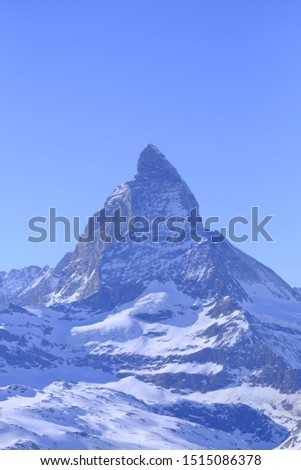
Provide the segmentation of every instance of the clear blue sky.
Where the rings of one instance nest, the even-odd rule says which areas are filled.
[[[0,108],[1,196],[0,271],[32,264],[55,265],[62,255],[74,247],[61,241],[55,244],[31,244],[26,241],[29,234],[26,221],[34,215],[47,215],[49,206],[57,207],[58,212],[66,216],[80,215],[83,221],[100,207],[116,185],[132,177],[140,151],[150,142],[159,147],[177,168],[197,197],[203,216],[219,215],[224,222],[234,215],[248,216],[252,205],[259,205],[262,215],[275,214],[269,229],[276,242],[244,243],[239,247],[272,268],[291,284],[301,286],[300,212],[301,136],[301,2],[297,0],[190,0],[186,2],[174,0],[50,0],[2,0],[0,9],[1,95]]]

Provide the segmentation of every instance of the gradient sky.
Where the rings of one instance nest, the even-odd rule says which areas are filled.
[[[49,207],[56,207],[61,216],[81,216],[84,226],[87,217],[101,207],[116,185],[131,178],[135,172],[138,155],[149,142],[155,144],[177,168],[196,196],[203,216],[219,215],[224,225],[231,216],[249,216],[252,206],[259,206],[261,215],[276,215],[268,228],[275,241],[246,242],[238,246],[273,269],[291,284],[301,286],[300,213],[301,138],[301,2],[297,0],[191,0],[187,2],[174,0],[88,0],[2,0],[0,10],[1,97],[0,106],[1,198],[0,271],[31,265],[55,265],[64,253],[72,249],[74,244],[65,244],[60,236],[57,243],[29,244],[28,218],[37,215],[47,216]]]

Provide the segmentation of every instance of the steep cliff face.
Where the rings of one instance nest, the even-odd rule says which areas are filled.
[[[232,299],[245,299],[265,289],[273,296],[288,299],[297,297],[296,291],[293,290],[273,272],[225,241],[218,243],[212,243],[213,233],[205,231],[200,223],[196,226],[201,239],[197,242],[191,239],[187,219],[194,209],[198,215],[198,203],[186,184],[175,169],[158,149],[152,145],[148,145],[141,154],[138,161],[137,174],[134,179],[119,186],[106,201],[103,209],[95,214],[94,230],[87,226],[85,236],[94,235],[89,243],[78,243],[73,253],[68,253],[54,269],[44,270],[44,275],[35,275],[33,284],[28,283],[27,289],[20,289],[18,283],[16,291],[11,292],[10,301],[20,305],[52,305],[60,303],[69,303],[88,299],[100,309],[106,310],[133,299],[144,291],[150,282],[156,280],[162,282],[173,281],[179,289],[196,298],[219,297],[230,295]],[[101,228],[96,218],[103,212],[108,216],[113,216],[115,210],[120,210],[120,214],[126,218],[127,222],[134,217],[144,217],[149,223],[149,232],[139,234],[149,238],[140,244],[129,239],[128,226],[125,222],[121,224],[121,234],[125,239],[121,242],[112,237],[112,243],[103,242],[100,235]],[[154,223],[155,218],[184,217],[186,222],[174,222],[175,226],[186,228],[186,237],[179,243],[172,243],[164,240],[169,235],[175,241],[180,234],[167,229],[166,222]],[[245,290],[243,283],[253,285],[253,293]],[[107,235],[112,235],[112,224],[107,224]],[[157,226],[157,238],[155,233]]]

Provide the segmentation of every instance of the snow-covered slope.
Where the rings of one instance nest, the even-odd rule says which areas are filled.
[[[148,398],[144,391],[144,399],[138,399],[131,394],[114,389],[114,383],[103,386],[93,383],[70,383],[57,381],[37,392],[34,397],[21,391],[3,403],[1,425],[1,449],[8,449],[124,449],[212,449],[219,448],[268,449],[278,444],[288,436],[288,432],[283,426],[275,424],[270,418],[246,405],[221,404],[213,405],[202,404],[183,399],[179,396],[172,401],[156,401]]]
[[[14,302],[0,312],[0,407],[2,411],[2,448],[263,448],[300,448],[301,384],[301,304],[299,294],[268,268],[225,241],[212,244],[212,233],[201,229],[201,240],[197,243],[188,237],[180,243],[157,242],[134,243],[130,241],[106,243],[99,239],[98,227],[94,243],[78,243],[74,253],[68,253],[54,269],[33,270],[27,282],[2,283],[3,303]],[[155,147],[149,145],[142,153],[138,163],[138,172],[133,180],[118,187],[104,204],[109,216],[117,207],[129,217],[141,215],[151,220],[157,216],[185,216],[198,205],[194,197],[175,169]]]
[[[257,317],[240,310],[225,314],[217,312],[213,303],[197,305],[193,299],[177,290],[173,284],[152,283],[142,296],[118,309],[104,313],[90,313],[75,309],[67,311],[33,307],[25,309],[13,306],[1,313],[1,356],[0,395],[2,448],[188,448],[278,448],[297,432],[301,410],[300,389],[288,375],[297,371],[301,332],[297,322],[292,329],[261,322]],[[286,445],[296,448],[299,440],[295,439]],[[266,369],[270,370],[270,384],[266,383]],[[284,374],[281,380],[275,376],[277,370]]]

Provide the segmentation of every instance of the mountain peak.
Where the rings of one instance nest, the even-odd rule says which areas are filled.
[[[179,174],[175,168],[166,158],[157,147],[152,144],[148,144],[146,148],[142,151],[139,158],[137,167],[138,175],[144,177],[154,176],[163,177],[161,176],[170,177],[175,177],[180,178]]]

